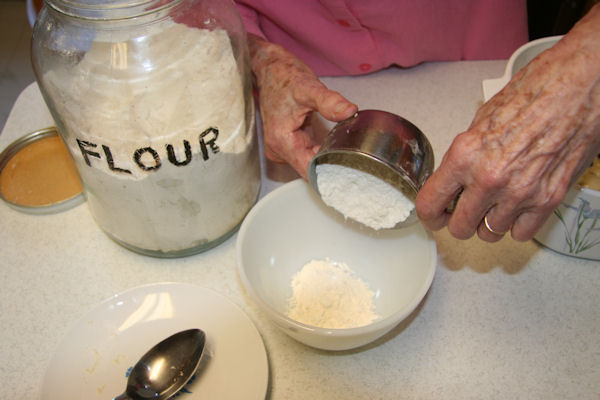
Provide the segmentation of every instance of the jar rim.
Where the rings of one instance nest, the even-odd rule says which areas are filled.
[[[159,12],[166,9],[169,9],[181,3],[184,0],[44,0],[47,5],[56,11],[62,14],[82,19],[99,20],[114,20],[134,18]]]

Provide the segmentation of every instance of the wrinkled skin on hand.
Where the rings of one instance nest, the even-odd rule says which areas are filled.
[[[491,242],[500,240],[503,236],[487,229],[482,221],[486,215],[491,228],[499,232],[511,232],[513,238],[520,241],[530,240],[561,201],[569,187],[590,164],[600,149],[600,6],[596,6],[555,46],[541,54],[515,76],[504,89],[480,108],[467,131],[457,136],[442,160],[439,167],[421,189],[416,200],[416,210],[422,222],[431,230],[438,230],[447,225],[449,232],[458,239],[466,239],[477,233],[481,239]],[[445,213],[445,208],[462,189],[462,193],[453,214]]]
[[[312,112],[317,112],[330,121],[338,122],[350,117],[357,111],[357,106],[350,102],[337,92],[329,90],[317,77],[309,67],[282,47],[265,41],[259,37],[249,33],[250,64],[256,80],[265,146],[265,156],[272,161],[289,163],[305,180],[307,167],[310,160],[318,150],[319,145],[309,131],[303,129],[303,125]]]

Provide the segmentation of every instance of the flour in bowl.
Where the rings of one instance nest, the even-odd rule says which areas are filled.
[[[325,163],[316,166],[317,185],[320,195],[325,204],[337,210],[345,216],[375,230],[392,228],[398,223],[406,220],[414,208],[414,203],[399,190],[386,182],[370,174],[357,169],[341,165]]]
[[[313,260],[308,263],[293,277],[292,284],[293,293],[289,303],[288,317],[299,322],[322,328],[340,329],[357,327],[367,325],[378,318],[373,301],[374,294],[365,282],[358,277],[345,263],[335,262],[327,258],[323,260]]]

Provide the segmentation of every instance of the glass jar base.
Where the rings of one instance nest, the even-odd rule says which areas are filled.
[[[219,245],[224,242],[236,233],[239,229],[243,220],[243,218],[235,227],[220,237],[212,241],[208,242],[189,248],[172,251],[166,251],[143,249],[120,240],[109,233],[105,232],[112,240],[129,250],[140,254],[157,258],[177,258],[189,256],[201,253],[211,249]]]

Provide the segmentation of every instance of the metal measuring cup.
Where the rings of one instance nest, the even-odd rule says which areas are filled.
[[[316,167],[321,164],[336,164],[354,168],[378,177],[399,190],[414,203],[418,192],[423,184],[433,171],[434,165],[434,154],[430,143],[425,135],[411,122],[395,114],[378,110],[362,110],[336,125],[326,137],[318,152],[309,163],[307,174],[309,185],[320,195],[317,183]],[[402,228],[416,222],[418,218],[414,207],[407,219],[396,224],[392,229]]]

